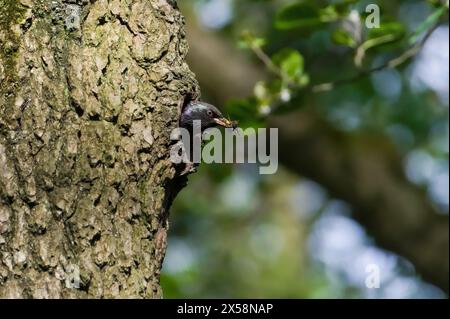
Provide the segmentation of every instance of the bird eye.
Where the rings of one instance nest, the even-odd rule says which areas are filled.
[[[208,116],[212,116],[213,114],[214,113],[210,110],[208,110],[207,113]]]

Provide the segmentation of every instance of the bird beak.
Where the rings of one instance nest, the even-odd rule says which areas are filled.
[[[233,127],[233,123],[229,120],[225,118],[214,118],[214,122],[219,125],[227,128],[231,128]]]

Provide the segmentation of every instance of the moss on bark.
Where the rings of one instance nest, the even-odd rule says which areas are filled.
[[[18,35],[14,32],[13,27],[21,23],[26,10],[20,2],[15,0],[0,0],[0,86],[3,92],[9,96],[12,96],[14,92],[14,85],[17,78],[13,68],[15,68],[19,39]]]
[[[0,57],[6,79],[2,79],[0,104],[0,297],[47,298],[79,298],[160,297],[159,273],[165,252],[168,208],[182,184],[177,181],[177,173],[169,160],[170,132],[178,124],[179,106],[186,93],[198,91],[197,84],[185,61],[187,49],[182,17],[172,1],[159,0],[145,1],[118,0],[78,1],[18,1],[0,0],[12,11],[1,18],[2,41],[14,42],[14,54],[3,49]],[[74,6],[79,18],[79,26],[67,24],[67,18]]]

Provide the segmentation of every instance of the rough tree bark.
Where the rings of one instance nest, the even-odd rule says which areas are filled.
[[[197,84],[185,61],[187,49],[182,17],[172,0],[78,0],[64,1],[0,0],[0,293],[0,297],[39,298],[95,297],[160,297],[159,274],[165,252],[168,209],[180,186],[176,170],[168,160],[171,130],[177,126],[180,105],[186,92],[198,92]]]

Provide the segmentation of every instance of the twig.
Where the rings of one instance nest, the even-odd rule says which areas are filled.
[[[431,27],[421,40],[413,45],[407,50],[400,55],[392,59],[391,59],[380,65],[367,70],[363,70],[356,75],[352,77],[345,79],[339,80],[332,82],[327,82],[314,85],[310,87],[311,91],[315,93],[332,90],[334,88],[339,85],[347,84],[353,82],[369,75],[376,72],[386,69],[390,69],[395,68],[406,62],[418,54],[435,29],[439,26],[439,22]]]
[[[395,68],[406,62],[418,54],[420,50],[436,28],[441,24],[438,22],[431,27],[420,41],[414,44],[407,50],[397,57],[393,58],[378,66],[366,70],[362,70],[352,77],[331,82],[327,82],[303,87],[299,87],[297,83],[293,82],[279,67],[275,65],[267,54],[257,45],[250,45],[250,48],[254,53],[263,63],[267,68],[270,71],[283,80],[283,82],[287,84],[289,88],[299,91],[309,90],[316,93],[333,90],[337,86],[347,84],[356,81],[373,73],[386,69]]]
[[[282,79],[282,80],[288,87],[293,88],[298,88],[296,83],[291,80],[288,75],[283,72],[280,68],[273,63],[271,58],[262,50],[260,46],[255,45],[251,45],[250,48],[255,55],[260,59],[267,68],[270,71]]]

